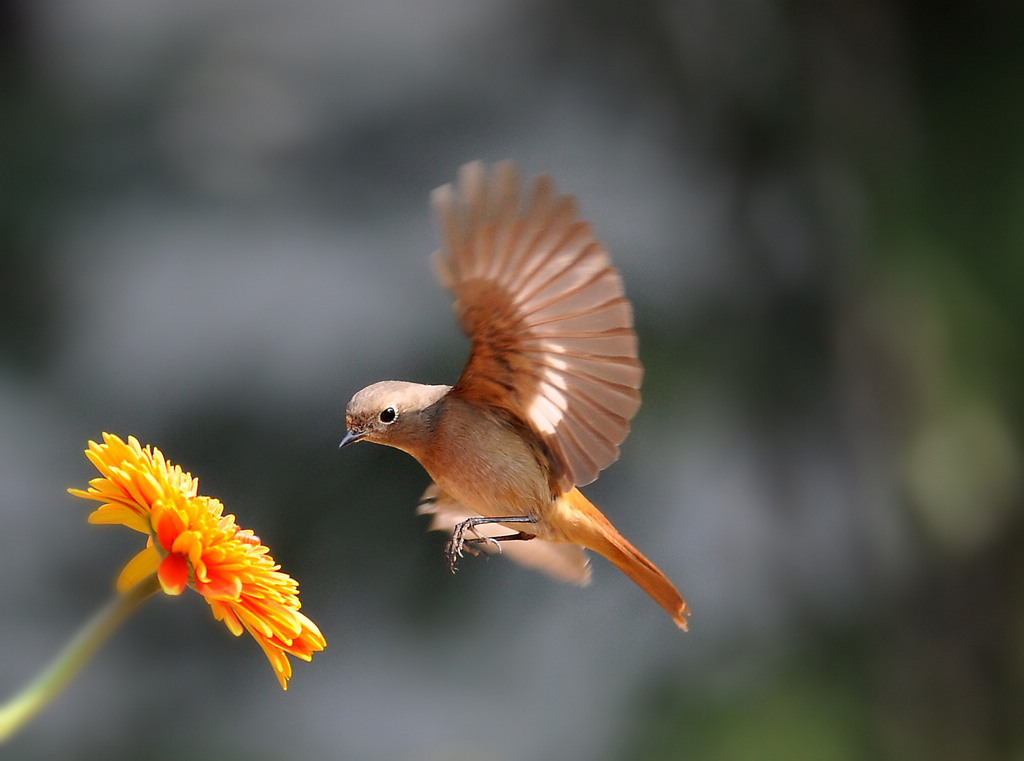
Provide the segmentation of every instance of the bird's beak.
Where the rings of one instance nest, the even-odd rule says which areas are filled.
[[[353,429],[349,429],[343,437],[338,448],[342,448],[350,444],[358,441],[362,439],[366,436],[366,432]]]

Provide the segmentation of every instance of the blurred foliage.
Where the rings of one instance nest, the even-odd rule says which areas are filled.
[[[758,675],[755,688],[737,687],[712,696],[684,697],[671,688],[653,694],[644,709],[645,721],[640,725],[634,744],[615,757],[642,761],[688,757],[717,761],[752,761],[756,759],[787,758],[796,761],[837,761],[881,757],[872,729],[871,696],[863,655],[857,652],[864,644],[852,637],[843,642],[824,639],[802,654],[795,664],[780,673]]]
[[[858,629],[815,637],[777,664],[776,672],[711,698],[671,683],[649,694],[634,741],[615,757],[638,759],[875,759],[1009,759],[1024,756],[1024,613],[1024,516],[1021,450],[1024,359],[1024,103],[1019,96],[1024,68],[1024,8],[1014,3],[957,4],[905,3],[894,5],[896,24],[903,35],[908,120],[895,152],[846,143],[864,176],[871,222],[870,257],[852,270],[853,282],[832,283],[833,300],[808,312],[800,294],[781,294],[785,304],[759,325],[784,337],[781,343],[753,332],[699,334],[688,339],[693,345],[719,347],[715,377],[752,379],[753,399],[763,390],[774,411],[788,417],[787,391],[806,402],[806,377],[821,377],[833,347],[828,321],[851,319],[863,342],[877,394],[897,442],[908,513],[915,520],[923,567],[906,594],[879,592]],[[785,348],[794,339],[800,355],[817,357],[810,366]],[[757,364],[746,374],[737,365],[736,356]],[[857,4],[832,4],[828,10],[858,11]],[[815,14],[808,7],[792,6],[796,16]],[[870,55],[871,38],[854,40]]]
[[[49,232],[47,228],[59,203],[58,154],[53,148],[63,140],[63,124],[57,113],[57,106],[35,86],[29,64],[25,12],[20,3],[0,2],[0,98],[0,123],[3,134],[0,140],[0,357],[10,358],[12,366],[34,367],[46,359],[52,332],[50,303],[51,293],[45,256]]]

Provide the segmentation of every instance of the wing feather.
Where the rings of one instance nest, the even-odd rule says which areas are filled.
[[[631,303],[625,298],[621,277],[587,222],[580,220],[573,197],[557,195],[549,178],[541,176],[523,193],[517,171],[508,163],[499,164],[490,174],[479,161],[460,169],[458,187],[448,185],[433,191],[432,200],[440,225],[443,246],[433,257],[439,279],[454,294],[457,320],[471,341],[470,359],[451,393],[475,403],[501,409],[536,432],[550,453],[552,470],[563,492],[590,482],[615,459],[640,403],[639,389],[643,373],[638,358]]]

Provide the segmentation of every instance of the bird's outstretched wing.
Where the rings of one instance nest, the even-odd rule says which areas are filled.
[[[461,168],[458,189],[449,184],[434,191],[432,200],[441,228],[443,246],[433,257],[440,281],[454,294],[456,316],[471,342],[470,359],[451,393],[478,404],[505,410],[535,431],[551,454],[553,471],[563,492],[590,482],[614,460],[640,402],[641,365],[638,360],[631,305],[624,296],[623,281],[588,224],[578,218],[573,197],[557,195],[546,175],[535,179],[528,197],[522,197],[518,175],[510,163],[498,164],[490,175],[479,162]]]

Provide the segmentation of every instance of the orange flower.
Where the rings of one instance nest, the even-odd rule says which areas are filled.
[[[313,652],[323,650],[326,641],[314,623],[299,611],[298,583],[279,569],[252,531],[239,529],[232,515],[223,515],[223,505],[216,499],[197,494],[198,480],[166,460],[157,448],[143,447],[131,436],[126,443],[116,436],[104,433],[102,445],[91,441],[85,453],[103,476],[90,481],[88,490],[69,489],[70,494],[104,503],[88,517],[92,524],[121,524],[148,535],[147,547],[129,562],[118,578],[118,589],[123,592],[155,572],[165,594],[178,595],[189,585],[209,602],[215,619],[222,620],[236,637],[246,629],[263,648],[284,690],[292,672],[286,652],[310,662]]]

